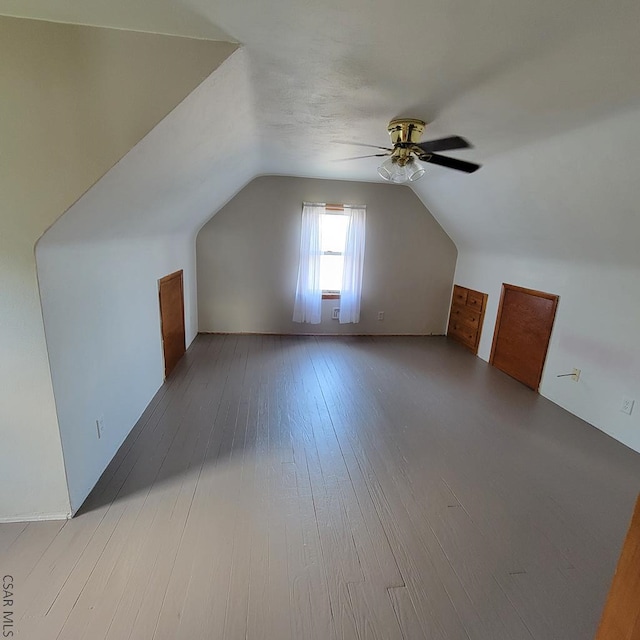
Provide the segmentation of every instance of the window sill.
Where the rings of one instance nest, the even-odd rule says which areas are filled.
[[[340,299],[340,293],[324,292],[322,294],[322,299],[325,300],[335,300]]]

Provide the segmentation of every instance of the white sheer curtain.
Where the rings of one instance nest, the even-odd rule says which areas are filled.
[[[297,283],[293,318],[293,322],[317,324],[321,322],[321,314],[322,292],[320,284],[321,249],[321,216],[325,211],[325,206],[321,204],[311,204],[305,203],[303,207],[300,247],[300,258]]]
[[[343,278],[340,301],[340,323],[359,323],[365,248],[365,233],[366,211],[365,207],[345,207],[345,212],[349,212],[349,222],[347,230],[344,260]]]

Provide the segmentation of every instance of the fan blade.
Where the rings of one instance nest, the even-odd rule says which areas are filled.
[[[418,143],[414,145],[426,153],[441,151],[453,150],[467,148],[471,148],[472,146],[467,140],[459,136],[452,136],[435,140]]]
[[[379,153],[381,154],[376,154],[361,156],[345,158],[338,159],[334,160],[334,162],[338,162],[354,160],[366,158],[377,157],[385,157],[391,155],[388,153]]]
[[[472,173],[479,169],[481,165],[449,157],[436,154],[427,154],[423,156],[419,156],[419,160],[468,173]]]
[[[362,143],[346,141],[338,141],[335,143],[340,144],[354,146],[359,146],[368,147],[388,151],[393,151],[393,149],[388,147],[381,146]]]

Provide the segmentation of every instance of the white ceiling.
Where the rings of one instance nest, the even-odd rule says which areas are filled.
[[[110,0],[0,0],[0,13],[55,20],[237,41],[244,45],[239,94],[232,85],[214,97],[229,104],[222,127],[233,132],[239,146],[255,153],[249,164],[254,172],[375,181],[377,158],[340,164],[336,159],[366,153],[366,149],[340,144],[350,141],[387,145],[386,125],[390,118],[406,115],[431,121],[425,139],[451,134],[465,135],[476,149],[453,154],[484,164],[477,174],[467,175],[435,167],[414,188],[458,244],[472,249],[543,253],[582,259],[640,260],[628,236],[640,237],[640,225],[633,209],[640,192],[628,169],[637,165],[635,153],[640,143],[640,3],[635,0],[615,0],[599,3],[576,0],[395,0],[233,0]],[[214,197],[207,215],[245,183],[246,175],[224,179],[226,195]],[[221,146],[210,140],[209,156],[223,162]],[[600,233],[611,223],[624,231]]]

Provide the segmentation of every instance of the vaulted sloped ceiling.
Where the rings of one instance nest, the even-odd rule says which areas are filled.
[[[233,44],[51,23],[0,16],[0,52],[2,59],[0,78],[4,94],[0,106],[1,158],[0,169],[5,227],[12,230],[5,240],[13,249],[19,241],[32,257],[34,243],[55,220],[174,108],[237,48]]]
[[[142,236],[159,235],[195,231],[260,171],[261,150],[255,128],[254,102],[247,76],[246,53],[241,49],[232,54],[220,67],[139,143],[51,228],[45,236],[47,243],[61,244]]]
[[[149,211],[162,202],[180,201],[183,228],[196,228],[253,175],[267,173],[376,181],[377,158],[340,164],[337,159],[367,151],[344,143],[354,141],[387,145],[386,123],[395,116],[414,116],[430,122],[425,139],[456,133],[471,139],[476,148],[459,156],[483,163],[483,169],[471,177],[435,167],[413,188],[459,245],[481,251],[508,251],[586,259],[639,260],[629,237],[640,236],[640,222],[632,209],[640,190],[630,171],[635,164],[640,120],[639,44],[640,4],[631,0],[586,4],[577,0],[545,0],[515,3],[510,0],[438,2],[434,0],[330,0],[322,3],[287,0],[191,0],[188,4],[170,0],[127,0],[72,2],[68,0],[0,0],[0,12],[202,37],[231,39],[245,46],[231,78],[223,66],[215,75],[222,76],[218,88],[212,90],[210,107],[219,119],[215,127],[201,131],[198,152],[172,185],[159,193],[146,193]],[[595,184],[604,186],[595,198],[590,196]]]

